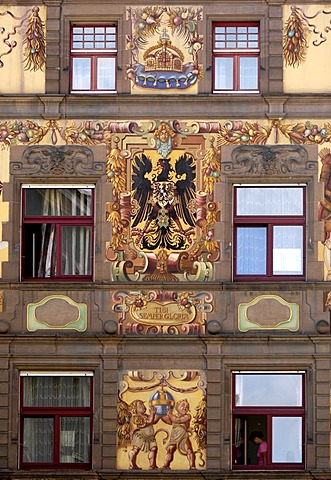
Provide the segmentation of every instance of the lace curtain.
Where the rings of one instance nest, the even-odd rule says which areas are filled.
[[[90,417],[84,416],[62,416],[60,412],[52,415],[52,411],[46,411],[43,416],[32,415],[24,417],[23,452],[23,461],[27,463],[55,463],[55,435],[59,436],[59,451],[58,455],[60,463],[88,463],[90,456]],[[66,376],[62,377],[42,376],[26,376],[24,382],[23,407],[42,407],[46,408],[59,407],[73,408],[90,406],[90,377],[84,377]],[[60,417],[59,424],[56,420],[56,417]],[[58,428],[61,430],[56,434]]]
[[[24,407],[30,406],[35,407],[86,407],[90,405],[90,377],[80,377],[68,376],[62,377],[40,376],[28,376],[24,378]]]

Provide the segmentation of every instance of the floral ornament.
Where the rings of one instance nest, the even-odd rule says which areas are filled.
[[[293,5],[291,8],[291,14],[284,27],[283,40],[283,51],[286,65],[294,67],[297,67],[305,60],[308,46],[308,33],[318,35],[318,39],[315,39],[312,43],[313,46],[318,47],[327,40],[326,36],[324,34],[329,32],[331,28],[328,26],[323,29],[323,32],[318,29],[317,25],[310,22],[321,14],[326,15],[330,15],[331,11],[320,10],[311,16],[306,15],[302,9]]]
[[[87,121],[77,126],[74,123],[68,126],[63,130],[61,135],[64,140],[69,144],[90,145],[95,145],[101,143],[105,143],[107,138],[111,136],[105,129],[102,123],[98,121]]]
[[[128,8],[128,19],[132,21],[134,28],[134,33],[132,37],[128,39],[127,49],[133,50],[135,48],[142,48],[146,46],[147,42],[147,38],[153,36],[158,30],[160,26],[162,13],[165,11],[165,7],[151,6],[140,8]]]
[[[291,6],[291,14],[284,27],[283,40],[283,50],[286,66],[298,67],[300,63],[304,61],[306,57],[306,53],[308,46],[307,37],[308,33],[308,29],[303,17],[300,12],[295,6]]]
[[[45,29],[45,25],[39,16],[39,7],[34,7],[30,16],[28,24],[27,30],[23,44],[25,46],[24,53],[25,58],[24,60],[25,66],[25,70],[33,71],[42,70],[45,64],[46,60],[46,52]]]
[[[25,144],[35,144],[39,143],[44,137],[48,131],[48,127],[43,127],[39,125],[35,122],[30,120],[25,121],[27,122],[15,121],[11,126],[9,138],[11,138],[11,143],[17,144],[17,140],[18,141]],[[5,133],[3,131],[3,136]]]
[[[209,227],[207,227],[205,237],[204,235],[203,246],[204,250],[208,252],[210,254],[216,255],[215,260],[219,258],[219,252],[220,248],[218,243],[214,239],[214,229]]]
[[[178,295],[176,299],[178,304],[178,308],[181,310],[189,309],[193,306],[198,304],[199,300],[192,297],[193,293],[194,292],[183,292]]]
[[[203,190],[211,196],[214,190],[214,183],[220,180],[220,156],[216,149],[214,146],[215,137],[211,137],[210,142],[210,148],[207,149],[205,155],[203,159],[202,167],[203,181]]]
[[[220,125],[220,133],[217,139],[217,144],[218,148],[223,145],[236,144],[265,144],[267,140],[271,133],[272,127],[263,127],[257,123],[253,123],[238,121],[228,121],[224,125]]]
[[[193,430],[195,434],[195,438],[199,449],[202,450],[206,447],[207,430],[206,426],[207,422],[207,407],[206,398],[204,397],[198,404],[196,407],[196,414],[194,415],[193,426]]]
[[[168,21],[168,25],[171,30],[173,35],[177,35],[184,38],[184,40],[188,47],[188,53],[193,57],[193,67],[192,74],[196,75],[198,79],[202,79],[202,70],[198,64],[198,59],[197,55],[198,51],[202,49],[203,45],[203,36],[198,34],[198,23],[202,18],[202,7],[195,8],[191,7],[168,7],[167,12],[169,16]]]
[[[171,29],[172,33],[183,37],[186,42],[192,42],[192,39],[195,38],[195,42],[191,43],[191,47],[194,43],[200,44],[200,38],[197,34],[197,25],[198,21],[202,19],[202,8],[200,7],[196,9],[192,7],[168,7],[167,12],[169,16],[168,23],[169,28]],[[200,47],[195,49],[201,49],[201,45]]]
[[[126,242],[127,237],[128,233],[127,228],[123,224],[121,220],[120,208],[118,202],[112,202],[107,204],[107,221],[112,223],[112,235],[111,240],[109,244],[108,250],[115,252],[120,249],[122,249]]]
[[[115,137],[114,140],[115,145],[113,149],[112,148],[107,157],[107,161],[106,172],[108,180],[112,182],[113,186],[113,194],[116,200],[118,199],[120,194],[125,191],[126,183],[126,174],[127,176],[126,167],[126,158],[123,153],[118,147],[120,141],[119,137]]]
[[[130,444],[131,436],[131,424],[130,426],[131,413],[128,404],[122,400],[117,403],[117,424],[118,422],[117,431],[117,436],[118,446],[126,448]]]
[[[3,149],[6,147],[10,146],[11,142],[11,140],[15,137],[15,133],[10,122],[4,122],[0,124],[0,148]]]
[[[6,32],[5,27],[0,27],[0,34],[6,34],[2,40],[2,41],[9,49],[0,55],[0,68],[4,67],[4,63],[1,58],[6,55],[10,54],[17,45],[17,41],[12,39],[13,36],[17,34],[19,29],[27,22],[28,22],[27,30],[22,44],[25,46],[24,55],[25,70],[35,71],[42,70],[45,64],[46,58],[45,26],[39,16],[39,7],[34,7],[28,10],[21,16],[16,16],[8,10],[4,12],[0,12],[0,16],[10,15],[17,23],[13,25],[12,31]]]
[[[139,293],[134,295],[133,294],[131,298],[127,297],[125,301],[126,304],[131,306],[133,311],[142,309],[143,308],[147,306],[148,298],[148,296],[143,292]]]
[[[329,142],[331,138],[331,124],[326,124],[325,126],[321,127],[308,121],[293,125],[279,125],[278,127],[281,132],[293,143],[298,144],[322,144],[325,142]]]

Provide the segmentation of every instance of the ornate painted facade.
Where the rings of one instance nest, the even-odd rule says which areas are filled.
[[[270,0],[127,4],[121,0],[95,4],[87,0],[43,0],[40,4],[17,0],[0,5],[0,291],[0,480],[29,479],[163,479],[327,480],[331,477],[330,432],[331,163],[330,28],[331,3],[302,1],[298,6],[286,0]],[[239,239],[239,228],[271,228],[285,225],[303,231],[299,249],[291,232],[280,239],[277,253],[267,261],[268,274],[255,273],[263,250],[257,252],[258,236],[252,238],[250,255]],[[288,189],[303,192],[300,213],[279,213],[282,197],[247,200],[243,214],[238,191],[243,188]],[[259,464],[254,440],[262,429],[268,445],[266,463]],[[247,378],[265,387],[262,400],[257,400],[253,386],[245,391]],[[252,270],[239,266],[240,253],[254,258]],[[257,88],[240,86],[256,74]],[[295,399],[283,400],[293,386]],[[285,451],[277,452],[277,438]],[[277,260],[284,270],[275,273]]]

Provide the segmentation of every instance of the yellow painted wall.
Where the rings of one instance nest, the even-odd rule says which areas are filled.
[[[314,34],[309,26],[310,33],[308,35],[308,47],[305,61],[296,67],[286,66],[284,61],[284,93],[298,93],[302,94],[309,93],[331,93],[331,84],[330,80],[331,74],[331,65],[330,61],[331,51],[331,32],[325,33],[324,29],[328,26],[330,28],[331,15],[322,12],[331,12],[331,4],[300,5],[294,3],[292,4],[301,9],[305,15],[312,17],[319,13],[315,18],[309,20],[309,23],[316,25],[318,32],[322,32],[327,40],[319,46],[314,46],[312,42],[321,40],[319,34]],[[283,6],[283,16],[284,26],[291,13],[291,4]]]
[[[15,7],[7,5],[0,5],[0,35],[0,60],[4,63],[0,68],[0,94],[28,94],[45,93],[45,71],[38,70],[34,72],[24,70],[23,59],[24,47],[23,43],[28,21],[22,21],[31,7]],[[39,6],[39,15],[43,22],[46,23],[46,6]],[[7,44],[4,41],[8,36]],[[18,26],[23,22],[22,27]],[[9,12],[13,15],[11,15],[5,12]],[[8,44],[11,44],[12,49]]]

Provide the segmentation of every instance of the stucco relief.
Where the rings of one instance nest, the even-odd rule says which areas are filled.
[[[49,175],[53,177],[60,176],[71,176],[75,175],[79,176],[96,174],[100,175],[105,172],[105,164],[94,160],[93,152],[89,148],[82,146],[62,146],[58,147],[52,146],[36,146],[26,148],[22,157],[22,161],[11,162],[11,173],[15,175],[20,173],[24,175],[37,176]]]
[[[257,176],[274,176],[285,176],[290,174],[299,175],[310,175],[317,172],[317,161],[309,159],[307,151],[301,147],[293,145],[289,146],[285,145],[273,146],[254,145],[250,146],[239,146],[232,150],[230,160],[222,159],[222,173],[225,174]]]

